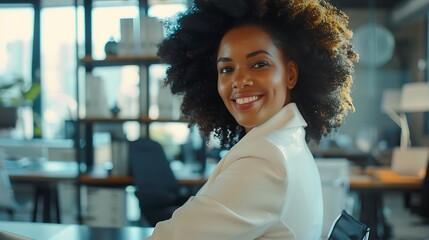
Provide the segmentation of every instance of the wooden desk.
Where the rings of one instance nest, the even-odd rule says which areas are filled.
[[[90,227],[82,225],[66,225],[60,224],[40,223],[18,222],[10,222],[0,221],[0,232],[2,230],[27,237],[36,240],[92,240],[96,239],[109,240],[141,240],[147,238],[153,232],[153,228],[128,227],[116,228],[108,228]]]
[[[369,167],[364,170],[360,168],[356,167],[350,169],[350,190],[383,190],[404,191],[408,191],[417,190],[421,188],[423,177],[407,176],[398,174],[393,171],[387,167]]]
[[[421,186],[423,178],[400,175],[385,167],[369,167],[363,171],[358,167],[354,167],[350,169],[350,190],[366,190],[370,189],[393,190],[401,191],[406,190],[418,190]],[[131,176],[116,176],[108,175],[107,172],[100,171],[90,174],[83,174],[80,178],[80,182],[84,184],[88,184],[112,186],[125,186],[134,184]],[[202,185],[209,179],[209,174],[202,174],[195,173],[191,174],[175,174],[180,184],[187,185]]]
[[[85,174],[81,175],[80,179],[80,183],[87,185],[116,186],[122,186],[133,185],[133,180],[131,176],[117,176],[107,175],[106,173],[102,174]],[[198,174],[195,174],[188,175],[175,175],[178,180],[179,184],[186,185],[203,185],[208,179],[208,175]]]
[[[133,185],[133,180],[131,176],[116,176],[108,175],[106,171],[96,168],[92,174],[83,174],[79,177],[76,162],[46,161],[34,161],[28,162],[26,159],[23,163],[20,159],[21,162],[13,161],[6,161],[6,166],[10,179],[14,183],[23,183],[33,185],[35,189],[34,200],[35,203],[32,217],[33,221],[37,222],[37,215],[40,205],[43,215],[42,221],[47,223],[52,222],[61,223],[61,216],[59,204],[58,187],[58,182],[71,182],[77,184],[78,188],[81,185],[90,185],[104,187],[123,187]],[[209,176],[196,173],[190,173],[188,174],[177,174],[176,176],[180,184],[196,188],[204,184],[207,180]],[[79,223],[82,223],[81,205],[81,199],[78,192],[76,202],[78,210],[77,217]],[[42,199],[42,204],[39,203],[39,199]]]
[[[370,239],[389,239],[391,236],[391,229],[386,220],[383,210],[383,196],[385,193],[394,191],[404,193],[418,191],[421,189],[423,181],[423,177],[417,177],[400,175],[388,168],[373,167],[369,167],[364,170],[357,168],[350,169],[350,190],[358,193],[361,205],[360,220],[371,228]]]
[[[44,184],[48,183],[69,182],[78,182],[84,184],[105,185],[122,186],[133,185],[133,180],[131,176],[120,176],[108,175],[106,171],[97,169],[92,173],[82,174],[79,178],[78,175],[77,162],[47,161],[38,161],[20,166],[20,163],[12,163],[15,161],[7,161],[6,167],[11,181],[17,183],[29,183],[33,184],[38,183]],[[184,174],[175,174],[180,184],[187,185],[201,185],[205,183],[209,177],[208,174],[192,173],[188,173]]]

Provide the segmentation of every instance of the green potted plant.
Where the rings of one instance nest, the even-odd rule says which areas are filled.
[[[0,128],[14,128],[15,124],[18,117],[18,108],[25,106],[31,106],[33,101],[39,96],[40,92],[40,83],[33,83],[29,86],[25,83],[24,79],[20,78],[16,78],[15,80],[9,83],[4,84],[0,85]]]

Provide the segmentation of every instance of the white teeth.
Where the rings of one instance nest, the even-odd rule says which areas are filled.
[[[240,98],[236,99],[236,103],[239,104],[243,104],[255,101],[259,99],[259,97],[257,96],[251,96],[253,97]]]

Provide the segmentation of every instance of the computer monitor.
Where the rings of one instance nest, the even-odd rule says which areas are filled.
[[[404,175],[408,175],[420,177],[423,177],[426,172],[429,156],[429,147],[412,147],[404,148],[396,147],[393,151],[392,162],[391,166],[392,170],[400,174]]]
[[[15,107],[0,107],[0,129],[4,129],[15,128],[17,119],[17,108]]]
[[[186,164],[197,164],[201,167],[195,171],[199,172],[204,172],[206,167],[206,154],[205,143],[203,139],[202,143],[196,146],[191,143],[188,142],[181,145],[181,150],[183,161]]]

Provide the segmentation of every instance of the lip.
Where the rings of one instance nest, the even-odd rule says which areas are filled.
[[[256,96],[261,97],[264,95],[262,93],[254,92],[236,92],[235,94],[234,92],[230,98],[233,102],[234,101],[239,98],[244,98]]]
[[[256,103],[260,101],[264,94],[252,92],[240,92],[232,95],[231,100],[234,104],[235,108],[239,110],[247,110],[253,107]],[[252,97],[257,97],[257,99],[253,101],[246,103],[238,104],[236,100],[240,98],[249,98]]]

